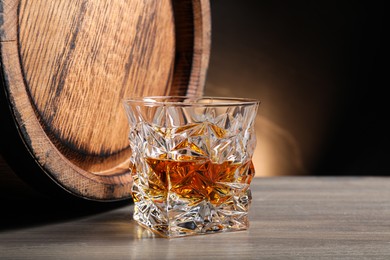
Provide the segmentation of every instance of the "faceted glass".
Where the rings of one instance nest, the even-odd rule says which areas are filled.
[[[124,103],[130,127],[129,138],[132,154],[130,160],[130,169],[133,180],[132,195],[135,206],[133,217],[139,224],[164,237],[173,237],[248,229],[249,224],[248,219],[248,211],[251,201],[250,183],[254,175],[254,169],[252,158],[256,143],[256,136],[254,130],[254,122],[259,104],[257,100],[234,98],[204,97],[147,97],[125,100]]]

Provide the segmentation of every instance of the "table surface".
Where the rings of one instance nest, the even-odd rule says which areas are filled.
[[[0,230],[0,258],[7,259],[158,259],[265,259],[273,258],[280,259],[300,259],[304,258],[317,259],[390,259],[390,178],[383,177],[295,177],[256,178],[252,183],[253,200],[250,210],[250,229],[243,231],[169,239],[157,237],[137,225],[131,218],[133,208],[130,203],[101,212],[35,224],[14,226]],[[36,213],[33,210],[25,212],[25,220]]]

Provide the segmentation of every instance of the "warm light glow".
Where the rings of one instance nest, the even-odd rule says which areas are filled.
[[[264,177],[286,175],[294,175],[301,174],[305,172],[302,161],[299,147],[293,136],[286,130],[280,127],[265,117],[258,115],[256,119],[256,132],[257,144],[253,158],[253,160],[255,167],[256,177]]]

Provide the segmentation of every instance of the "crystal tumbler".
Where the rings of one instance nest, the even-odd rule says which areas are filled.
[[[198,97],[194,98],[184,97],[165,96],[161,97],[144,97],[125,100],[124,104],[130,127],[129,138],[131,151],[130,168],[133,180],[132,193],[134,204],[134,220],[144,227],[164,237],[175,237],[229,231],[243,230],[249,228],[248,211],[251,201],[250,183],[255,174],[252,157],[256,144],[256,138],[254,127],[259,101],[250,99],[213,97]]]

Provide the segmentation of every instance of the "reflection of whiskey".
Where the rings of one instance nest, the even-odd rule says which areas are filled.
[[[195,204],[203,200],[207,200],[215,205],[219,205],[231,199],[235,192],[241,192],[247,189],[254,175],[254,169],[252,161],[241,163],[235,163],[227,161],[220,164],[214,163],[206,159],[196,159],[180,161],[167,159],[146,158],[146,161],[152,170],[149,174],[148,179],[149,188],[147,193],[153,197],[166,198],[168,194],[175,194],[180,198],[184,198],[190,201],[190,204]]]

